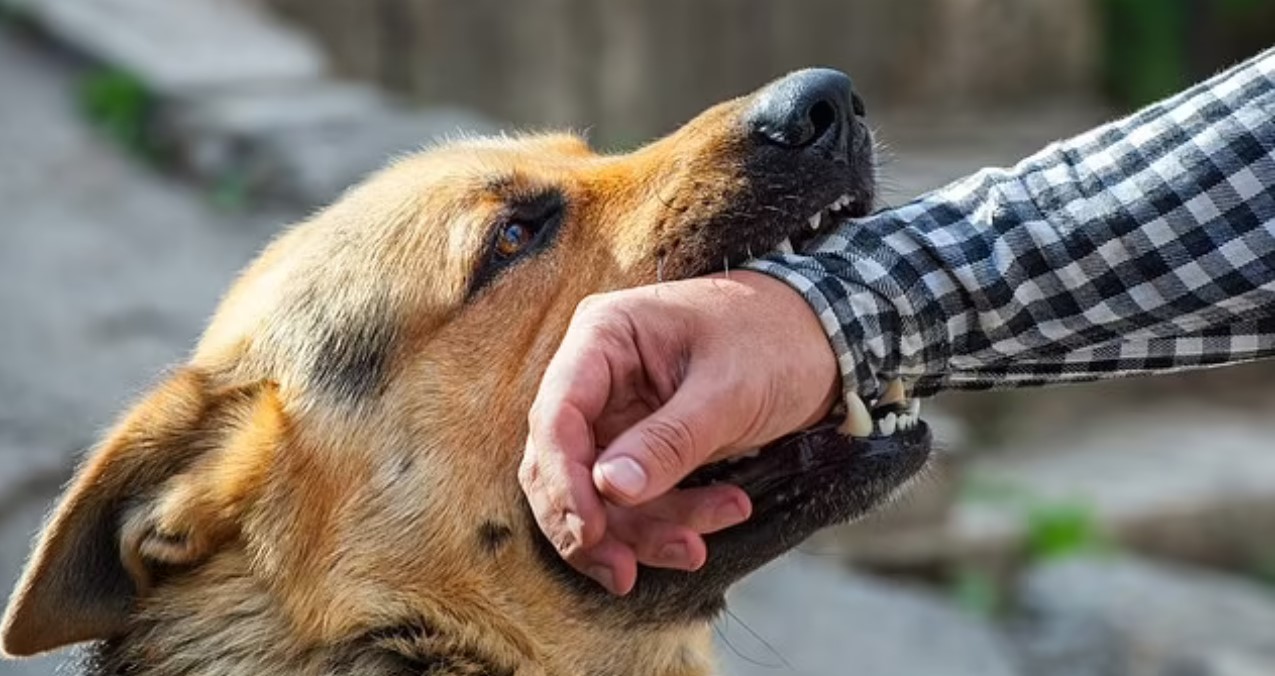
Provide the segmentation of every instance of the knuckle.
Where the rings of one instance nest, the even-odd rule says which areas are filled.
[[[555,549],[562,558],[567,559],[576,558],[581,551],[581,545],[568,533],[564,531],[553,534],[549,538]]]
[[[539,465],[531,455],[527,454],[523,458],[519,466],[518,473],[518,478],[521,485],[525,488],[530,488],[538,485],[540,481],[541,475]]]
[[[614,293],[603,292],[590,294],[584,297],[577,305],[577,312],[582,313],[589,313],[605,307],[615,297]]]
[[[641,443],[657,469],[666,475],[675,475],[694,464],[697,446],[694,432],[686,422],[676,418],[661,418],[650,422],[641,429]]]
[[[527,421],[533,438],[538,433],[545,429],[553,416],[554,407],[547,402],[543,397],[537,396],[533,401],[528,411]]]
[[[528,415],[529,450],[536,451],[538,443],[551,441],[556,434],[567,426],[571,414],[568,405],[564,402],[538,397],[529,408]],[[552,444],[548,443],[545,448],[552,448]]]

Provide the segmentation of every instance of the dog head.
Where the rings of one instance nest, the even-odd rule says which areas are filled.
[[[535,388],[578,303],[590,294],[712,272],[810,233],[830,206],[851,215],[866,213],[873,196],[872,150],[860,102],[841,73],[817,70],[794,73],[753,95],[715,106],[672,135],[629,155],[598,155],[573,135],[463,140],[400,159],[273,243],[232,287],[192,357],[127,414],[80,470],[43,533],[4,620],[3,648],[21,656],[84,641],[100,641],[89,669],[102,674],[697,674],[708,670],[707,629],[728,585],[825,525],[858,515],[878,502],[920,467],[929,449],[924,429],[853,443],[826,425],[775,443],[755,459],[705,469],[689,481],[736,481],[754,497],[754,519],[710,538],[710,563],[697,574],[644,571],[629,598],[612,598],[562,565],[535,527],[515,479]]]

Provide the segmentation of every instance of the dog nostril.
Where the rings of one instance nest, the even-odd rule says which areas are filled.
[[[827,69],[809,69],[793,73],[772,83],[757,93],[745,118],[752,131],[768,143],[786,148],[797,149],[813,145],[836,147],[845,143],[852,116],[862,110],[862,102],[854,94],[850,79],[843,72]]]
[[[854,115],[861,118],[866,116],[866,108],[862,97],[856,92],[852,92],[851,98],[852,104],[852,108]]]
[[[810,109],[808,113],[808,118],[812,128],[811,140],[820,138],[837,122],[838,112],[835,105],[826,100],[822,100],[815,103]]]

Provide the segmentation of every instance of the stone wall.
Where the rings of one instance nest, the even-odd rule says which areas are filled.
[[[1094,88],[1099,33],[1089,0],[645,0],[264,0],[312,30],[328,45],[342,73],[375,80],[425,101],[467,105],[495,117],[530,126],[589,126],[604,142],[627,143],[669,130],[710,103],[748,91],[776,75],[807,65],[829,65],[850,71],[872,107],[968,108],[1087,94]]]

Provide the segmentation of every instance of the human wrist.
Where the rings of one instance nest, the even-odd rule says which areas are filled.
[[[749,322],[764,321],[763,331],[770,336],[770,342],[758,346],[759,351],[769,349],[782,350],[782,354],[757,354],[758,358],[768,359],[786,356],[792,372],[783,375],[791,384],[802,389],[801,398],[808,404],[801,407],[807,413],[798,427],[806,427],[826,417],[840,399],[841,379],[836,356],[818,317],[803,295],[783,280],[765,273],[744,270],[717,277],[739,285],[749,300],[735,311],[747,316]],[[782,340],[782,346],[772,344],[776,336]]]

